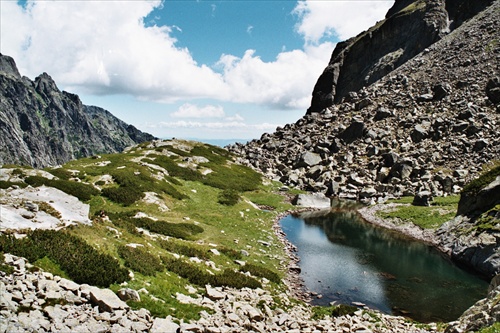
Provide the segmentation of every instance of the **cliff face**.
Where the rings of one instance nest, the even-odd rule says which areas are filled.
[[[368,30],[344,42],[337,44],[328,65],[318,80],[313,90],[311,105],[307,113],[318,112],[349,96],[349,92],[354,92],[378,80],[400,66],[451,31],[457,28],[466,20],[472,17],[494,0],[397,0],[394,5],[387,13],[386,18]]]
[[[0,164],[22,164],[40,168],[52,165],[58,165],[73,159],[101,153],[110,153],[122,151],[125,147],[138,143],[155,139],[152,135],[142,132],[120,120],[104,109],[83,105],[78,96],[58,89],[57,85],[48,74],[44,73],[39,76],[33,81],[20,75],[15,63],[11,57],[0,55]]]

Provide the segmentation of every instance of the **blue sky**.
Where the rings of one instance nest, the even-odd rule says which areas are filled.
[[[233,139],[253,139],[300,118],[309,106],[311,93],[317,78],[326,66],[336,43],[356,35],[382,19],[394,1],[283,0],[279,1],[252,0],[212,1],[169,0],[133,1],[19,1],[0,0],[0,53],[14,57],[21,73],[33,79],[44,71],[50,74],[61,89],[79,94],[85,104],[101,106],[128,123],[162,138]]]

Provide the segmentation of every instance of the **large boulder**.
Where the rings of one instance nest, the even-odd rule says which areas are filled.
[[[113,310],[126,309],[130,307],[116,295],[112,290],[108,289],[101,289],[96,287],[92,287],[90,291],[90,298],[93,303],[99,306],[100,311],[112,312]]]
[[[331,200],[322,193],[313,193],[309,194],[301,194],[297,195],[293,202],[294,202],[294,204],[301,207],[316,208],[330,208],[331,206]]]
[[[494,207],[495,205],[500,204],[500,175],[498,175],[493,181],[483,188],[476,192],[477,191],[466,192],[462,193],[458,206],[457,215],[478,215]]]

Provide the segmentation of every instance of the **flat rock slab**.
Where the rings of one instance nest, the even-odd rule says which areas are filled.
[[[50,229],[59,227],[63,224],[68,224],[81,223],[90,225],[92,223],[89,217],[89,205],[81,202],[75,197],[52,187],[41,186],[36,188],[15,189],[2,191],[4,203],[1,205],[2,215],[0,226],[0,230],[11,229]],[[47,203],[60,213],[61,218],[56,218],[42,211],[31,212],[28,214],[26,209],[21,207],[19,203],[24,201],[43,202]]]
[[[90,298],[93,303],[99,306],[99,309],[103,311],[111,312],[118,309],[126,309],[130,307],[118,297],[112,290],[108,289],[100,289],[95,287],[91,287],[90,294]]]
[[[171,321],[171,319],[167,318],[155,318],[153,322],[153,324],[149,332],[152,333],[176,333],[180,327],[179,325]]]
[[[331,200],[322,193],[313,193],[311,194],[301,194],[297,195],[296,200],[296,204],[297,206],[314,208],[330,208],[331,206]]]

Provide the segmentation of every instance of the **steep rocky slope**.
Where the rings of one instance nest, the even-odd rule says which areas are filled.
[[[461,25],[464,21],[475,15],[493,1],[489,0],[474,1],[466,0],[397,0],[384,19],[367,31],[337,45],[332,55],[329,63],[315,85],[312,95],[312,102],[308,112],[317,112],[323,109],[341,101],[350,92],[354,92],[378,80],[422,51],[427,47]]]
[[[500,1],[495,1],[492,5],[378,81],[347,96],[342,102],[317,112],[308,114],[293,124],[289,124],[244,145],[235,144],[228,149],[243,155],[242,161],[289,185],[312,191],[348,198],[375,201],[378,197],[409,195],[428,189],[433,196],[459,192],[466,182],[477,175],[485,164],[500,159],[500,97],[499,80],[500,48]]]
[[[89,156],[100,153],[109,153],[122,151],[126,147],[133,144],[154,139],[151,135],[144,133],[120,120],[104,109],[83,105],[78,96],[64,91],[60,91],[50,76],[44,73],[32,81],[26,77],[21,76],[13,59],[0,53],[0,164],[11,163],[29,165],[37,168],[61,164],[75,158]]]

